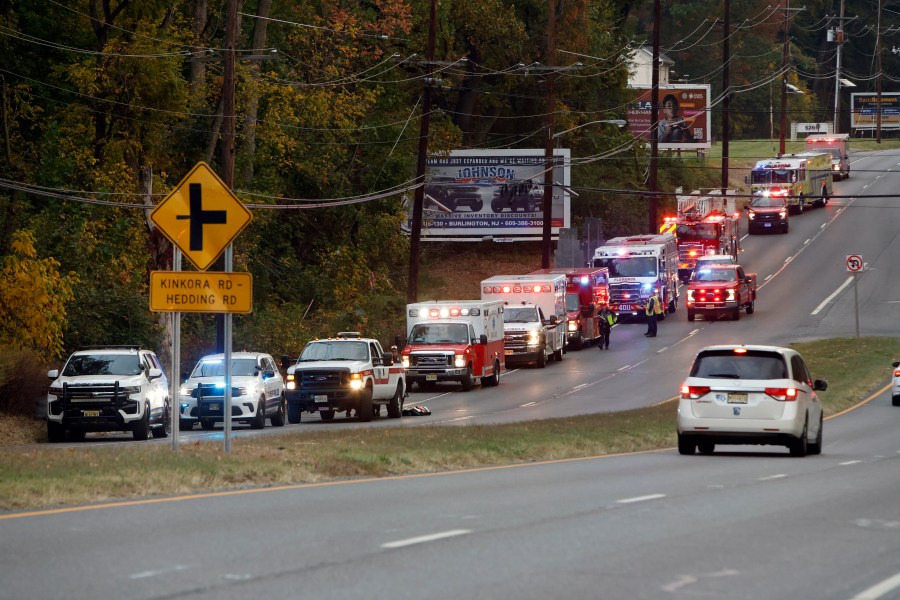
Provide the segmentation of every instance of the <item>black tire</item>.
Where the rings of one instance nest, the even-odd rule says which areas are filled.
[[[684,455],[692,455],[696,452],[697,444],[693,439],[686,435],[678,434],[678,448],[679,454]]]
[[[560,362],[563,360],[563,349],[559,349],[559,350],[554,351],[553,357],[555,361]]]
[[[818,432],[816,438],[815,442],[808,443],[808,454],[813,455],[819,455],[822,453],[823,435],[823,420],[821,416],[820,416]]]
[[[668,312],[671,314],[675,313],[677,309],[677,299],[678,301],[677,295],[673,295],[673,297],[669,303],[667,309],[668,307]]]
[[[256,416],[251,420],[251,429],[264,429],[266,420],[266,400],[263,395],[258,401]]]
[[[359,402],[356,411],[359,421],[364,422],[371,422],[373,415],[373,407],[372,403],[373,399],[373,387],[367,387],[362,395],[360,395]]]
[[[802,214],[804,210],[805,198],[803,194],[801,194],[798,198],[797,210],[797,214]]]
[[[493,387],[499,385],[500,379],[500,368],[499,361],[495,361],[493,367],[493,375],[482,378],[482,384],[484,388],[484,386]]]
[[[472,212],[479,212],[482,210],[483,206],[483,201],[479,200],[479,201],[474,202],[471,207]]]
[[[287,417],[290,424],[297,424],[301,422],[302,418],[302,410],[299,404],[289,404]]]
[[[467,367],[466,373],[460,380],[463,391],[470,391],[474,386],[474,381],[472,376],[471,367]]]
[[[398,381],[397,387],[395,393],[390,400],[387,407],[387,413],[389,418],[400,418],[402,415],[404,390],[402,381]]]
[[[544,351],[543,346],[539,353],[537,361],[537,366],[540,368],[545,368],[547,363],[547,357]]]
[[[324,411],[320,411],[320,416],[323,421],[332,421],[335,416],[335,409],[329,409]]]
[[[143,418],[133,424],[132,432],[134,440],[147,440],[150,433],[149,412],[149,406],[145,406],[144,411]]]
[[[286,412],[286,399],[282,393],[279,398],[279,405],[278,409],[270,418],[270,422],[273,427],[280,427],[284,426],[285,422]]]
[[[213,430],[215,426],[215,421],[210,419],[201,419],[200,422],[202,430],[208,431]]]
[[[708,441],[702,441],[698,443],[698,449],[700,453],[704,455],[708,455],[713,453],[715,449],[715,443]]]
[[[746,312],[749,316],[749,314],[753,314],[755,309],[755,300],[751,300],[751,301],[746,307]]]
[[[61,443],[65,441],[66,429],[62,424],[47,420],[47,427],[48,443]]]
[[[783,227],[782,232],[783,234],[787,234],[789,231],[789,223],[786,222]]]
[[[789,448],[791,456],[802,457],[806,456],[808,452],[808,424],[805,423],[801,434],[799,438],[791,441]]]
[[[169,414],[168,405],[167,405],[163,412],[163,420],[161,426],[158,426],[152,429],[152,434],[155,439],[160,439],[168,437],[170,428],[170,418]]]
[[[68,431],[69,440],[74,442],[75,441],[83,441],[86,436],[86,431],[78,429],[74,429]]]
[[[740,318],[740,311],[741,313],[740,307],[738,307],[733,310],[731,317],[733,321],[738,321]]]
[[[191,420],[181,419],[179,421],[179,431],[192,431],[195,421]]]
[[[690,311],[687,311],[687,319],[689,322],[693,322],[695,319],[695,313]]]
[[[900,406],[900,395],[894,395],[896,396],[892,396],[892,406]]]

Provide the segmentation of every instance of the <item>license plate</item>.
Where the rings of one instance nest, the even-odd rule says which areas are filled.
[[[748,395],[745,393],[729,393],[728,396],[727,403],[732,404],[747,404],[748,400]]]
[[[771,227],[772,225],[772,223],[764,223],[764,227]]]
[[[82,412],[84,417],[99,417],[100,415],[100,411],[98,410],[83,410]]]
[[[625,310],[624,311],[632,310],[632,306],[628,304],[624,304],[619,306],[619,310],[621,311]]]
[[[706,303],[705,308],[715,308],[715,304],[707,304]]]
[[[317,402],[321,403],[323,402],[327,403],[329,399],[327,395],[314,395],[314,401]]]
[[[209,404],[209,410],[212,411],[217,411],[221,410],[221,405],[217,403],[211,403],[213,404]]]
[[[505,355],[511,355],[513,354],[513,350],[507,349],[505,349]]]
[[[425,377],[426,381],[437,381],[437,375],[433,374],[427,374]]]

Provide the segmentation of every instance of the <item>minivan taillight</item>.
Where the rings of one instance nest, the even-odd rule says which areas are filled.
[[[681,387],[681,395],[682,399],[687,399],[691,400],[698,399],[708,394],[710,390],[710,386],[685,386],[687,385]]]
[[[895,369],[893,373],[893,377],[900,377],[900,369]]]
[[[798,391],[796,388],[765,388],[765,393],[778,401],[794,401],[797,399]]]

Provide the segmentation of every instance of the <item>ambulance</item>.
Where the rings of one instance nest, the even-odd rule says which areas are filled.
[[[678,301],[678,252],[676,236],[670,232],[659,234],[650,234],[612,238],[596,249],[593,258],[593,267],[606,267],[609,271],[610,291],[610,308],[619,314],[641,315],[645,313],[647,302],[653,293],[657,294],[664,312],[659,318],[665,318],[666,312],[675,313]]]
[[[401,354],[401,359],[406,371],[407,381],[426,389],[441,381],[458,381],[466,392],[479,381],[483,387],[499,385],[501,373],[505,371],[504,334],[503,316],[505,307],[502,301],[467,300],[463,301],[433,301],[408,304],[406,308],[407,330],[407,343]]]
[[[565,301],[567,281],[565,274],[528,274],[524,275],[499,275],[481,281],[482,300],[501,301],[504,305],[504,348],[507,364],[518,363],[534,363],[542,369],[549,360],[561,361],[565,350],[567,331],[567,317]]]
[[[840,180],[848,178],[850,171],[848,151],[849,141],[849,134],[845,133],[843,134],[811,135],[806,137],[805,141],[806,151],[811,152],[828,152],[831,156],[831,164],[833,180]]]
[[[567,279],[566,296],[565,300],[567,315],[567,346],[571,349],[578,349],[599,339],[600,335],[600,311],[603,306],[607,306],[609,301],[609,276],[607,268],[583,267],[558,267],[534,271],[533,274],[564,274]]]

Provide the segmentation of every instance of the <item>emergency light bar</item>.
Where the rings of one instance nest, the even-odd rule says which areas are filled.
[[[422,309],[423,311],[421,316],[429,318],[449,318],[463,316],[476,316],[480,315],[480,308],[439,307]],[[418,308],[413,308],[409,310],[409,317],[420,317],[420,312]]]

